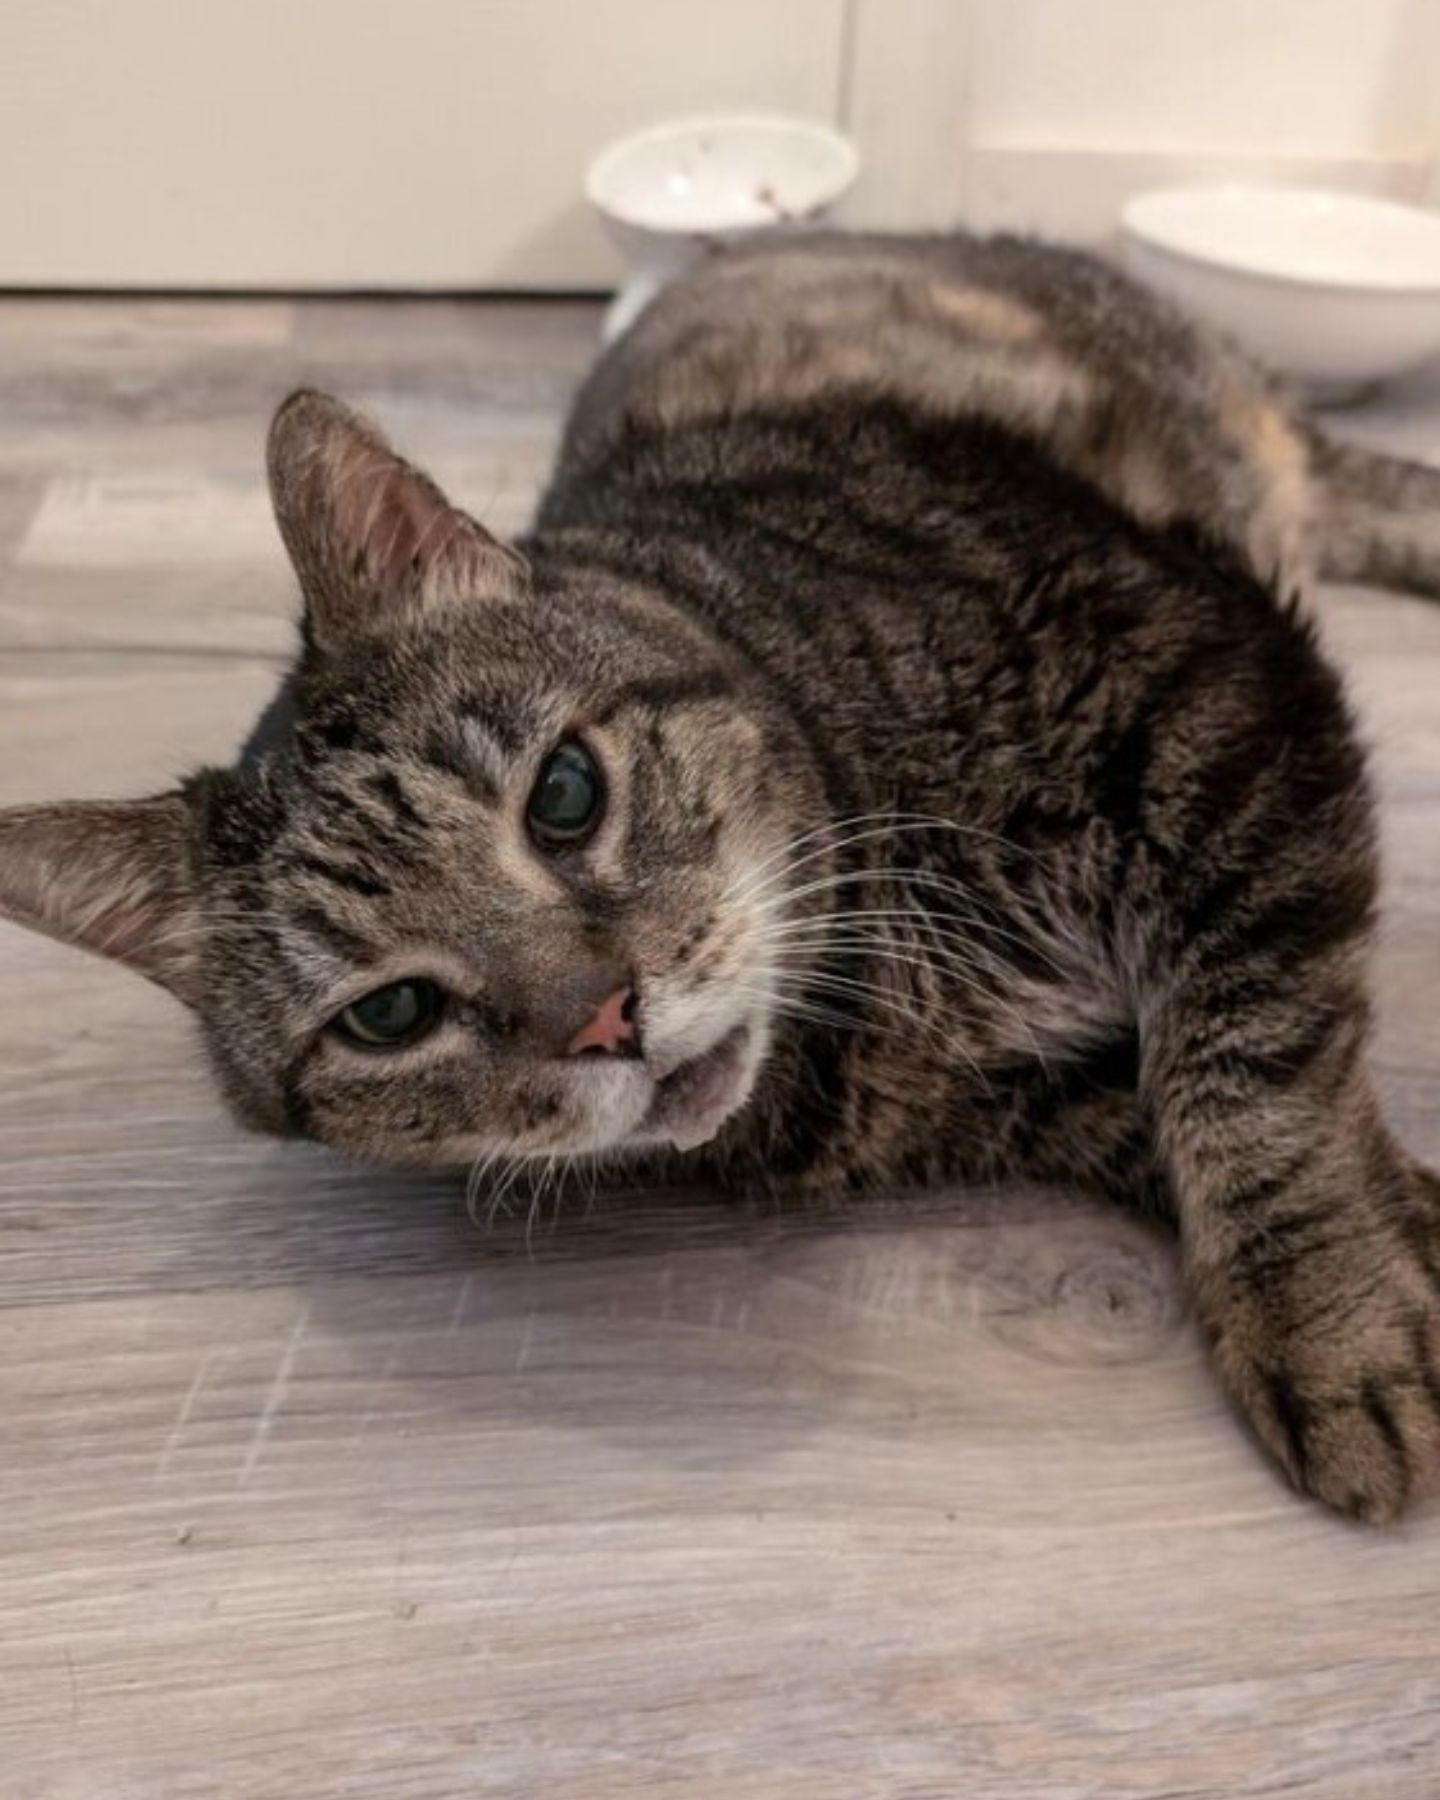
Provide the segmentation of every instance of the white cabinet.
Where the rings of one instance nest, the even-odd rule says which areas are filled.
[[[0,284],[190,287],[591,287],[609,284],[616,266],[580,196],[581,169],[595,150],[622,132],[677,113],[715,109],[788,110],[834,122],[840,100],[845,0],[0,0]]]

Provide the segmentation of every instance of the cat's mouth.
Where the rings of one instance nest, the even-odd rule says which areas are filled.
[[[656,1081],[650,1106],[631,1135],[638,1142],[668,1142],[683,1150],[697,1146],[711,1138],[745,1096],[752,1073],[750,1025],[741,1022],[705,1052],[674,1067]]]

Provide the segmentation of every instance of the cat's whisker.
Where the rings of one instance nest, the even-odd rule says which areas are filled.
[[[960,982],[981,1001],[986,1011],[998,1014],[1029,1044],[1032,1053],[1043,1063],[1045,1059],[1042,1047],[1033,1026],[1019,1007],[991,982],[979,980],[963,969],[943,964],[938,968],[922,954],[918,956],[872,944],[840,945],[839,953],[876,959],[900,966],[909,966],[943,980],[950,979]]]
[[[524,1171],[525,1159],[523,1155],[507,1153],[505,1169],[494,1192],[487,1212],[486,1223],[488,1228],[493,1228],[497,1214],[503,1211],[509,1217],[511,1197]]]
[[[478,1186],[483,1160],[480,1156],[473,1160],[467,1173],[464,1199],[466,1214],[471,1225],[478,1228]]]
[[[467,1213],[473,1225],[479,1226],[478,1211],[480,1195],[491,1170],[507,1154],[504,1145],[498,1145],[473,1163],[467,1183],[466,1194]],[[487,1218],[487,1225],[493,1224],[493,1210]]]
[[[825,857],[836,857],[859,844],[878,838],[895,836],[896,827],[893,821],[880,823],[887,815],[860,815],[851,823],[864,829],[847,829],[843,823],[822,826],[801,835],[741,873],[726,889],[723,899],[737,903],[758,901],[768,893],[780,890],[795,871]],[[802,856],[790,854],[808,843],[812,845]],[[830,840],[815,844],[810,840],[832,834]]]
[[[580,1169],[582,1176],[588,1177],[586,1203],[583,1217],[588,1220],[598,1204],[600,1195],[602,1172],[608,1166],[610,1159],[606,1152],[599,1152],[573,1165]]]
[[[855,977],[811,971],[803,978],[807,989],[832,993],[838,998],[861,1001],[881,1008],[907,1030],[934,1044],[945,1053],[959,1055],[983,1083],[986,1079],[975,1057],[964,1046],[957,1031],[946,1029],[943,1018],[928,1016],[916,1006],[908,1004],[893,991]]]
[[[938,981],[955,980],[980,999],[988,1010],[997,1011],[1024,1037],[1042,1061],[1041,1048],[1033,1028],[1018,1007],[1006,998],[990,971],[968,953],[972,948],[961,939],[966,954],[944,944],[902,939],[884,927],[849,927],[847,915],[836,915],[812,936],[796,933],[778,941],[782,958],[790,951],[812,952],[817,957],[849,956],[907,967]],[[927,917],[923,912],[901,913],[906,922],[924,928]]]
[[[895,947],[888,940],[872,938],[856,938],[826,945],[826,955],[849,956],[887,963],[913,970],[928,977],[951,980],[988,1000],[992,993],[992,988],[963,967],[933,960],[922,952]]]
[[[552,1154],[553,1184],[553,1199],[551,1229],[552,1234],[559,1228],[560,1218],[570,1173],[574,1165],[573,1160],[563,1152],[558,1152]]]
[[[869,948],[916,961],[936,970],[944,969],[967,985],[988,991],[1004,979],[1005,972],[993,959],[977,952],[962,941],[918,933],[912,934],[864,923],[823,934],[791,934],[767,941],[766,949],[782,957],[804,956],[807,960],[824,960],[831,952],[844,949],[855,953]]]
[[[786,897],[792,902],[820,892],[834,891],[864,881],[892,880],[897,887],[906,885],[946,895],[968,908],[986,904],[973,891],[954,879],[929,870],[889,869],[814,879]],[[1020,935],[1007,926],[973,918],[968,921],[976,930],[1013,943],[1029,957],[1034,957],[1047,963],[1058,979],[1065,979],[1066,972],[1034,937]],[[823,920],[799,919],[789,922],[797,925],[824,922],[830,918],[843,918],[851,909],[839,908]],[[915,907],[906,910],[919,914],[928,913],[930,909]]]
[[[771,988],[751,987],[738,983],[734,991],[744,996],[765,1002],[773,1012],[828,1028],[843,1028],[854,1023],[837,1011],[808,1003]]]
[[[847,1002],[858,997],[868,999],[902,1021],[909,1029],[932,1036],[936,1029],[934,1022],[927,1019],[913,1007],[907,1005],[899,995],[858,977],[822,972],[810,971],[796,978],[796,984],[790,995],[805,1004],[805,997],[820,992],[827,992]]]
[[[798,921],[792,926],[757,934],[755,941],[759,946],[819,950],[848,938],[903,947],[927,945],[938,955],[957,966],[978,971],[994,964],[994,958],[962,933],[952,929],[931,927],[922,913],[889,913],[836,914],[824,921]],[[908,926],[916,934],[913,938],[901,934],[900,926]]]
[[[841,834],[850,827],[874,823],[894,815],[877,812],[826,821],[785,841],[744,871],[725,889],[722,899],[729,900],[753,897],[755,878],[802,847],[828,834]],[[824,854],[834,847],[822,845],[812,855]],[[786,868],[798,866],[792,862]]]
[[[786,904],[793,904],[796,900],[850,886],[877,885],[888,882],[897,888],[922,887],[946,893],[967,904],[975,904],[976,898],[974,890],[954,877],[922,868],[881,866],[850,871],[837,871],[824,876],[810,878],[799,887],[788,891],[784,896]]]
[[[808,842],[829,833],[836,834],[836,843],[815,848],[789,865],[791,870],[802,862],[826,853],[833,853],[876,835],[893,835],[906,830],[943,830],[979,839],[1034,860],[1036,853],[1015,841],[987,829],[939,815],[921,812],[877,810],[873,812],[844,816],[821,824],[787,842],[745,873],[750,876],[763,871],[779,859]]]
[[[539,1193],[532,1184],[530,1199],[527,1210],[524,1231],[524,1241],[527,1257],[533,1259],[533,1236],[540,1205]]]
[[[820,958],[839,948],[860,949],[869,946],[898,955],[917,958],[947,970],[967,985],[989,991],[1005,978],[1005,964],[957,931],[933,927],[922,913],[892,915],[839,914],[822,923],[800,921],[794,929],[782,928],[757,936],[757,946],[783,955],[798,953]]]
[[[746,871],[741,880],[726,891],[726,899],[737,901],[753,900],[770,888],[781,885],[796,870],[826,855],[837,856],[861,843],[910,831],[949,831],[1038,862],[1037,852],[988,830],[931,814],[878,812],[835,821],[803,834]],[[815,846],[757,884],[756,878],[787,852],[830,830],[837,834],[834,842]]]

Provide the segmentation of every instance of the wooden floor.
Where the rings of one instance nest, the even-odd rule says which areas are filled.
[[[1287,1495],[1231,1421],[1203,1365],[1163,1240],[1057,1195],[937,1195],[804,1222],[740,1216],[702,1195],[543,1220],[528,1250],[520,1227],[476,1231],[450,1185],[370,1173],[242,1137],[218,1112],[180,1009],[136,979],[0,927],[0,1796],[8,1800],[675,1796],[675,1800],[1235,1800],[1241,1796],[1430,1800],[1440,1793],[1440,1505],[1388,1536],[1340,1525]],[[290,640],[291,589],[264,503],[259,456],[269,406],[295,381],[320,382],[371,408],[493,525],[523,519],[597,324],[586,305],[0,302],[0,800],[141,792],[233,747],[272,686]],[[1355,593],[1325,596],[1325,633],[1347,667],[1377,757],[1389,856],[1377,1071],[1405,1140],[1440,1162],[1440,607]],[[1440,382],[1349,429],[1440,447]]]

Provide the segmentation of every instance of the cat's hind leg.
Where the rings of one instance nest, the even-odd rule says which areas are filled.
[[[1311,455],[1317,492],[1315,525],[1322,574],[1330,580],[1359,582],[1430,597],[1440,597],[1440,469],[1334,442],[1315,429],[1311,435]]]

